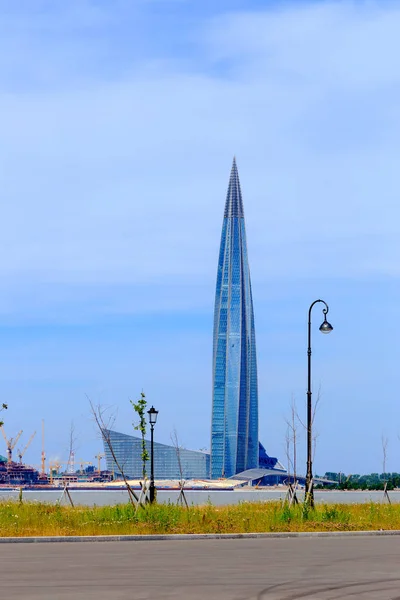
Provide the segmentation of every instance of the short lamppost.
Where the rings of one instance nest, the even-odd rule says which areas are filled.
[[[311,375],[311,312],[314,305],[321,302],[326,306],[323,308],[324,320],[319,329],[324,334],[330,333],[333,329],[332,325],[327,321],[326,316],[329,310],[327,303],[324,300],[318,299],[311,304],[308,315],[308,348],[307,352],[308,358],[308,376],[307,399],[307,464],[306,481],[305,500],[312,508],[314,504],[313,477],[312,472],[312,427],[313,421],[312,406]]]
[[[151,471],[149,492],[150,494],[150,503],[153,503],[155,499],[155,494],[154,471],[154,427],[156,423],[157,419],[158,411],[152,406],[148,411],[150,427],[151,427]]]

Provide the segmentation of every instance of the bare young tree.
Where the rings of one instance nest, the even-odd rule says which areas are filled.
[[[286,452],[288,468],[288,490],[286,498],[290,506],[293,502],[298,503],[296,492],[297,484],[297,454],[298,428],[299,418],[297,412],[295,400],[293,396],[292,397],[290,414],[289,418],[285,419],[287,426],[285,442],[286,442]],[[293,481],[291,481],[291,472],[293,472]]]
[[[314,463],[318,436],[319,438],[319,432],[314,428],[316,414],[322,397],[321,390],[321,386],[319,386],[317,394],[316,399],[313,405],[311,418],[312,434],[312,460]],[[296,417],[298,421],[302,426],[305,431],[307,431],[307,425],[301,418],[298,413],[296,408]]]
[[[312,451],[312,457],[314,463],[315,458],[317,443],[320,434],[319,433],[315,428],[315,419],[316,415],[321,399],[321,386],[319,386],[316,399],[314,403],[312,414],[312,429],[313,433],[312,438],[312,442],[313,446]]]
[[[284,420],[287,424],[286,441],[286,446],[288,461],[288,474],[290,479],[290,470],[293,470],[293,480],[296,481],[297,477],[297,452],[298,430],[298,424],[300,421],[297,411],[295,399],[292,395],[290,410],[290,416]]]
[[[292,463],[291,448],[291,444],[290,427],[288,424],[288,420],[285,420],[287,424],[286,432],[285,437],[285,451],[287,463],[288,482],[289,481],[290,483],[291,477]]]
[[[176,454],[180,476],[179,486],[180,488],[180,493],[176,502],[182,504],[183,504],[183,501],[188,509],[188,504],[184,493],[184,489],[185,481],[183,475],[183,471],[181,457],[181,446],[180,446],[176,429],[174,428],[173,432],[170,437],[173,446],[174,446]]]
[[[386,478],[386,467],[387,455],[387,451],[389,440],[387,437],[382,434],[381,439],[383,457],[383,461],[382,465],[383,467],[384,489],[384,499],[386,498],[387,499],[390,504],[391,502],[387,488],[388,482]]]
[[[121,474],[128,492],[129,500],[133,507],[137,507],[139,503],[139,498],[130,485],[124,470],[124,466],[120,464],[113,447],[111,439],[110,430],[116,417],[112,416],[106,417],[106,410],[100,405],[94,405],[88,396],[88,398],[92,415],[102,438],[107,446],[118,469]]]
[[[383,460],[382,466],[383,466],[383,474],[385,477],[386,471],[387,451],[389,440],[389,439],[382,434],[381,439],[382,448]]]

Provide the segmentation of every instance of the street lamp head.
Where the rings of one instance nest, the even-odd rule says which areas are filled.
[[[154,426],[156,424],[158,412],[153,406],[146,412],[148,412],[149,418],[149,422],[151,426]]]
[[[322,333],[326,334],[330,333],[333,329],[333,326],[325,319],[324,321],[319,328],[319,329]]]

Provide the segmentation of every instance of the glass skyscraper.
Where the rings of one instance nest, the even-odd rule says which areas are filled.
[[[218,266],[215,303],[213,345],[213,392],[211,446],[211,478],[230,477],[242,471],[259,467],[258,413],[258,396],[256,350],[253,307],[242,198],[237,166],[234,158],[231,172],[225,207]]]

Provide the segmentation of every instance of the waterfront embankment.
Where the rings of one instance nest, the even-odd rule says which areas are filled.
[[[286,495],[286,489],[282,488],[264,489],[241,488],[229,490],[189,490],[184,492],[189,505],[203,505],[209,503],[216,506],[232,505],[244,502],[253,502],[276,501],[284,500]],[[378,503],[388,502],[382,491],[350,491],[328,490],[315,490],[315,503],[341,504]],[[112,506],[129,502],[128,494],[125,489],[76,490],[72,489],[69,492],[74,504],[84,506]],[[44,490],[22,490],[23,499],[30,502],[43,502],[53,504],[58,503],[63,495],[63,489]],[[163,504],[176,503],[179,496],[179,490],[159,490],[157,494],[157,502]],[[20,496],[19,488],[13,490],[0,490],[0,502],[6,500],[18,500]],[[400,502],[400,489],[389,492],[390,501],[395,504]],[[303,492],[298,492],[299,501],[303,501]],[[69,502],[64,496],[61,502]]]

